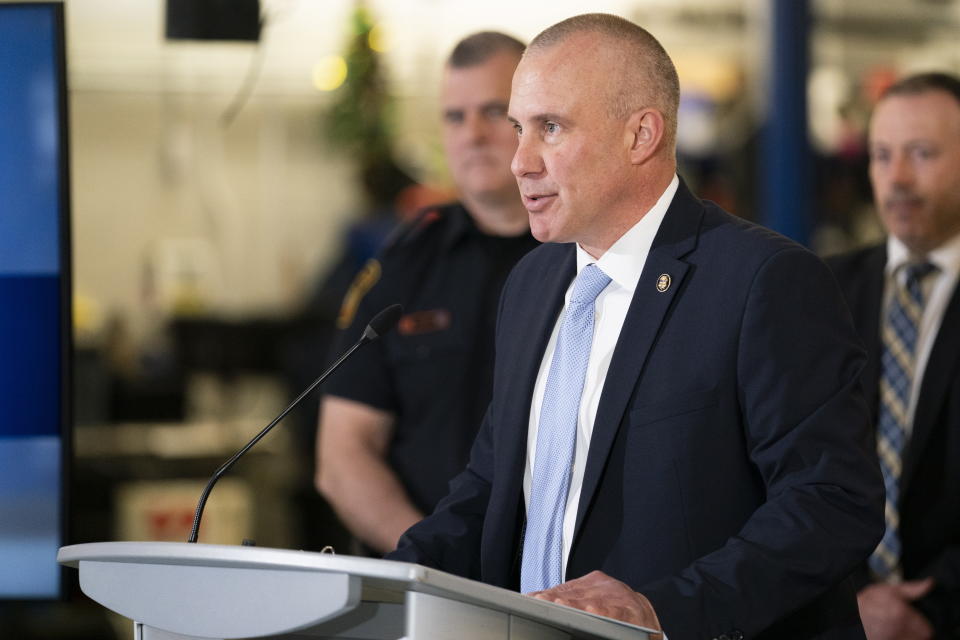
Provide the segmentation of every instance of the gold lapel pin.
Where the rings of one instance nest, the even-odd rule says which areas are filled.
[[[658,292],[662,293],[667,291],[671,285],[672,279],[669,274],[664,273],[659,276],[657,280],[656,287]]]

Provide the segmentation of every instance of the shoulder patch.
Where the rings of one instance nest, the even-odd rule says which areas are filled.
[[[339,329],[346,329],[351,325],[355,317],[359,304],[364,297],[379,280],[382,273],[380,262],[375,259],[370,259],[355,277],[345,296],[338,315],[337,324]]]

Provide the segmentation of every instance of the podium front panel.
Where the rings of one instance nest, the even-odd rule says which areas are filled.
[[[84,561],[80,565],[80,587],[89,597],[104,606],[151,627],[190,637],[228,639],[276,635],[316,625],[356,607],[360,600],[360,579],[341,573],[257,568],[192,566]]]

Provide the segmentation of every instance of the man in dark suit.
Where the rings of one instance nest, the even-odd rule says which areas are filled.
[[[408,530],[391,555],[665,632],[670,640],[694,638],[863,638],[853,586],[845,577],[865,559],[881,535],[883,491],[857,380],[865,359],[833,278],[824,264],[802,247],[695,198],[676,176],[675,141],[679,85],[672,61],[654,37],[623,18],[591,13],[553,25],[531,43],[514,76],[509,112],[520,138],[513,168],[535,237],[547,243],[521,259],[504,286],[498,317],[493,397],[467,466],[433,514]]]
[[[870,175],[879,216],[888,233],[887,242],[830,260],[868,349],[868,365],[861,374],[877,434],[877,444],[888,489],[887,533],[861,574],[858,600],[867,635],[871,640],[939,638],[960,638],[960,290],[957,285],[960,268],[960,78],[931,72],[905,78],[887,90],[876,107],[870,124]]]

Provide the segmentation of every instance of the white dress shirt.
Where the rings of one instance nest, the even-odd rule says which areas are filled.
[[[911,430],[924,373],[947,306],[960,276],[960,233],[925,256],[926,260],[939,268],[922,280],[925,303],[917,336],[915,373],[913,377],[908,410],[907,428]],[[890,235],[887,242],[887,262],[885,272],[884,301],[882,313],[885,313],[892,295],[892,281],[897,268],[903,264],[915,259],[905,245],[899,239]],[[906,275],[904,270],[897,273],[902,285]]]
[[[578,245],[576,249],[577,273],[589,264],[595,264],[612,280],[598,296],[595,303],[594,334],[579,410],[573,467],[564,516],[562,537],[563,545],[562,575],[565,575],[593,426],[606,376],[618,338],[637,284],[655,236],[678,187],[679,181],[676,175],[653,207],[632,227],[617,240],[599,259],[595,259]],[[529,505],[536,450],[536,441],[545,388],[558,334],[572,292],[573,280],[565,293],[564,306],[558,317],[541,362],[532,398],[529,421],[526,463],[523,481],[524,500]]]

